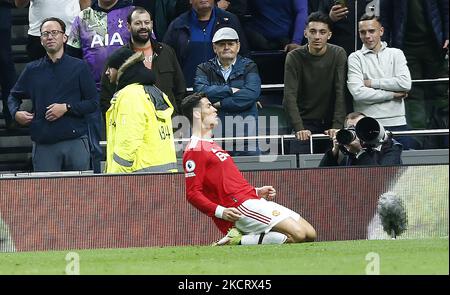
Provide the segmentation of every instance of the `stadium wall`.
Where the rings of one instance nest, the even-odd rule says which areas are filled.
[[[95,248],[117,248],[192,245],[207,245],[222,236],[209,219],[185,201],[184,174],[141,174],[137,175],[110,175],[92,176],[0,179],[0,251],[29,251]],[[448,236],[448,165],[433,165],[435,166],[385,167],[372,168],[366,167],[256,171],[242,172],[253,186],[274,185],[277,190],[277,202],[298,212],[316,228],[319,241],[389,238],[383,231],[376,213],[377,200],[383,192],[393,191],[404,200],[409,220],[409,229],[399,238],[419,238],[439,236]]]

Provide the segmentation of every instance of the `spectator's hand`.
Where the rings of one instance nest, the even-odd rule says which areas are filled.
[[[217,2],[217,6],[222,9],[225,10],[227,10],[230,4],[230,2],[226,0],[220,0]]]
[[[327,129],[329,130],[325,130],[324,133],[325,134],[329,136],[331,140],[332,139],[335,138],[336,134],[339,129]]]
[[[359,139],[358,138],[356,139],[348,145],[344,145],[345,148],[351,153],[356,155],[357,154],[362,150],[362,147]]]
[[[371,80],[364,80],[364,85],[365,87],[372,88],[371,85]]]
[[[267,200],[272,200],[276,195],[276,191],[273,186],[262,186],[264,187],[256,188],[256,191],[258,196]]]
[[[333,156],[337,158],[340,150],[339,149],[339,144],[336,138],[337,137],[333,137],[332,139],[333,141],[333,145],[332,152]]]
[[[285,52],[287,53],[291,51],[300,47],[301,45],[294,43],[289,43],[291,44],[287,44],[284,49]]]
[[[232,87],[231,90],[232,88],[232,92],[233,94],[239,91],[240,89]]]
[[[406,92],[394,92],[394,97],[392,98],[397,99],[404,99],[408,97],[408,93]]]
[[[443,47],[444,49],[448,49],[449,42],[448,38],[447,40],[445,40]]]
[[[297,139],[302,140],[309,140],[309,139],[311,135],[312,134],[310,130],[301,130],[297,132],[296,133],[295,135]]]
[[[347,7],[343,7],[340,5],[333,5],[329,13],[329,15],[330,19],[334,22],[336,22],[346,17],[349,12]]]
[[[238,221],[241,216],[241,213],[235,208],[232,207],[224,209],[222,216],[222,220],[223,219],[227,221],[234,222]]]
[[[67,108],[65,103],[63,104],[53,103],[47,107],[47,110],[45,114],[45,119],[49,121],[54,121],[60,118],[67,112]]]
[[[25,126],[29,125],[34,117],[34,114],[26,111],[17,111],[15,115],[15,119],[18,124]]]

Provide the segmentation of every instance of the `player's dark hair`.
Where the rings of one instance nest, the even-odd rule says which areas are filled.
[[[317,11],[312,13],[308,16],[307,23],[308,24],[311,22],[318,22],[325,23],[328,27],[331,32],[333,27],[333,23],[332,21],[328,15],[320,11]]]
[[[197,107],[199,107],[200,101],[202,98],[207,97],[204,93],[200,92],[196,92],[187,96],[182,100],[181,105],[181,110],[182,114],[188,118],[190,123],[193,124],[193,110]]]
[[[150,15],[150,19],[152,20],[152,16],[151,13],[144,8],[139,6],[135,6],[135,8],[128,14],[127,19],[127,23],[130,24],[131,24],[132,20],[132,16],[134,12],[141,13],[139,14],[148,13]]]

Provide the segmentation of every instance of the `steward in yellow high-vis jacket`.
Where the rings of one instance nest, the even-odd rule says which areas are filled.
[[[106,162],[106,173],[156,172],[176,172],[176,157],[171,117],[174,109],[168,97],[154,85],[156,79],[154,73],[143,64],[144,56],[140,51],[129,57],[119,69],[117,75],[117,91],[111,101],[111,106],[106,114],[107,157]]]

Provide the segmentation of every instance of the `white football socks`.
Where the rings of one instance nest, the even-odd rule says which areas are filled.
[[[262,233],[263,234],[257,234],[243,235],[241,239],[241,245],[246,245],[267,244],[282,244],[286,241],[287,237],[287,236],[281,233],[277,232],[272,232],[272,231],[266,234]]]

